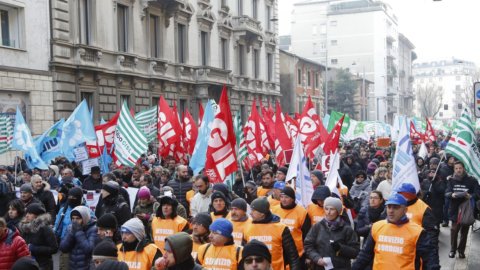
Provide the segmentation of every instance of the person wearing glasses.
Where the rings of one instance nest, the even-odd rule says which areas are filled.
[[[369,204],[361,209],[357,217],[357,222],[356,231],[359,236],[366,238],[369,234],[373,223],[386,218],[386,215],[384,202],[384,197],[380,191],[375,190],[370,192],[369,197]]]
[[[253,239],[244,246],[242,253],[242,258],[239,269],[242,270],[272,270],[271,261],[271,256],[270,252],[268,248],[264,243],[257,240]]]

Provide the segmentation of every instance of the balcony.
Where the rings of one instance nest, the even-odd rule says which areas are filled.
[[[260,22],[248,16],[244,15],[242,16],[236,16],[232,18],[232,23],[234,34],[241,38],[245,39],[245,41],[252,42],[256,41],[261,42],[263,41],[263,30]]]
[[[194,12],[193,4],[190,4],[188,0],[144,0],[140,2],[141,4],[141,17],[145,17],[147,13],[147,8],[151,6],[165,10],[165,23],[167,28],[169,26],[170,18],[175,15],[181,18],[188,20],[190,19]],[[202,2],[210,2],[207,0],[202,0]]]

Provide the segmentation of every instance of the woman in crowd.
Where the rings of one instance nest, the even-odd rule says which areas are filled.
[[[18,226],[25,214],[25,207],[22,201],[18,199],[17,199],[10,201],[8,205],[9,210],[5,216],[5,219],[8,225],[16,227],[18,230]]]
[[[384,203],[385,203],[383,195],[380,191],[375,190],[370,192],[369,199],[369,204],[361,209],[357,217],[356,231],[359,236],[366,237],[369,235],[372,224],[378,221],[386,218],[386,215]]]

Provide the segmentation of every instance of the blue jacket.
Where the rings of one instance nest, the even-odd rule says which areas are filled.
[[[54,228],[54,232],[56,236],[61,235],[61,238],[62,239],[66,236],[67,230],[71,223],[70,212],[71,214],[72,208],[66,204],[62,207],[61,207],[57,214],[55,221]],[[62,224],[59,229],[59,222],[63,213],[64,209],[64,207],[68,207],[65,213],[65,217],[63,219]],[[96,219],[95,216],[94,212],[90,210],[90,216],[92,219]],[[61,234],[60,233],[60,228],[61,230]]]
[[[69,269],[84,270],[89,270],[92,258],[92,253],[98,238],[97,233],[96,221],[91,221],[81,230],[72,233],[72,228],[71,224],[68,228],[68,232],[65,238],[62,239],[59,250],[65,253],[70,253],[69,258]]]

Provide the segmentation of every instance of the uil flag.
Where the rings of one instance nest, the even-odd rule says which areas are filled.
[[[25,153],[26,159],[27,164],[30,169],[37,168],[44,170],[48,170],[48,166],[41,158],[38,153],[33,141],[30,130],[25,121],[23,116],[18,107],[17,106],[15,124],[13,135],[13,138],[11,148],[19,150]]]
[[[224,182],[227,176],[237,171],[238,168],[236,159],[235,148],[236,142],[231,113],[227,95],[226,87],[224,85],[219,103],[220,110],[215,117],[210,136],[208,141],[207,158],[205,166],[205,175],[208,176],[212,183]]]
[[[429,119],[427,117],[426,122],[425,140],[425,142],[429,142],[431,143],[435,142],[437,138],[436,137],[435,132],[433,128]]]
[[[159,143],[158,152],[160,156],[165,156],[168,152],[169,146],[176,143],[180,138],[182,127],[179,125],[178,116],[173,113],[165,99],[161,96],[159,101],[158,110],[158,141]]]
[[[313,194],[313,186],[307,164],[306,158],[303,152],[301,141],[300,137],[297,137],[292,155],[292,157],[286,178],[287,181],[293,179],[291,178],[296,178],[295,183],[295,188],[296,202],[306,208],[311,202],[311,198]]]
[[[96,136],[95,131],[86,100],[84,99],[76,108],[70,116],[64,123],[61,137],[60,146],[62,150],[64,156],[70,161],[74,161],[74,148],[78,146],[79,144],[96,140]]]
[[[199,128],[199,133],[196,141],[195,146],[189,165],[196,175],[205,167],[207,148],[208,148],[208,142],[212,128],[212,124],[214,120],[217,106],[213,100],[209,100],[207,103],[203,119]]]
[[[61,155],[60,143],[62,132],[63,126],[65,121],[62,117],[62,119],[56,123],[49,129],[40,136],[35,139],[35,145],[40,156],[44,162],[48,163],[52,160]]]
[[[190,111],[186,110],[183,122],[184,145],[184,146],[190,156],[194,153],[193,152],[198,135],[198,128],[192,116],[189,112]]]
[[[10,150],[13,136],[13,129],[11,121],[9,117],[7,116],[0,116],[0,154],[2,154]]]
[[[402,183],[410,183],[415,187],[417,192],[419,191],[420,187],[417,171],[415,160],[413,156],[412,146],[410,139],[409,128],[406,117],[400,127],[399,135],[396,147],[396,151],[393,162],[392,190],[397,190]]]
[[[136,114],[135,117],[136,122],[138,125],[142,130],[147,137],[147,140],[149,143],[155,140],[157,132],[157,116],[158,110],[157,106],[152,107],[152,108],[144,110]]]
[[[477,146],[475,142],[474,124],[469,111],[466,108],[457,122],[457,125],[445,149],[447,153],[451,154],[464,164],[466,171],[477,179],[477,181],[480,181],[480,154]]]
[[[341,134],[343,122],[345,116],[341,116],[343,117],[337,122],[332,130],[329,135],[323,147],[324,153],[328,155],[332,154],[337,151]]]
[[[286,160],[285,151],[292,149],[292,140],[290,134],[287,130],[285,123],[285,119],[282,112],[281,107],[279,102],[277,100],[276,104],[275,123],[274,129],[276,130],[275,151],[276,161],[278,166],[283,166],[286,164]]]
[[[255,162],[260,161],[263,157],[261,134],[260,125],[260,117],[257,110],[255,100],[253,100],[251,111],[248,121],[244,129],[245,139],[249,156],[251,156]]]
[[[117,163],[121,164],[126,166],[133,167],[142,154],[146,153],[148,147],[147,138],[130,113],[126,102],[124,102],[121,110],[116,129],[114,141],[115,149],[114,147],[115,156],[117,159]]]

